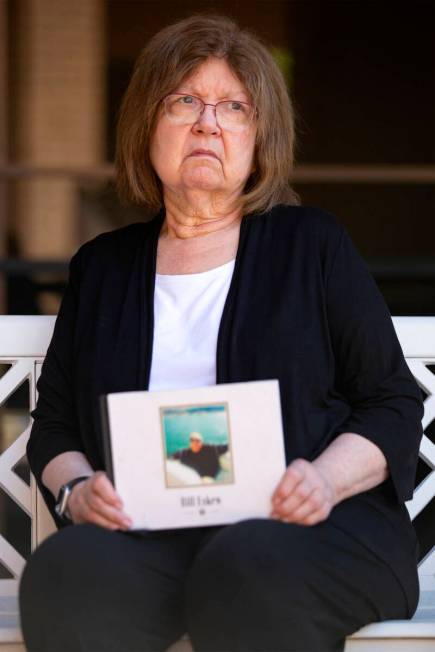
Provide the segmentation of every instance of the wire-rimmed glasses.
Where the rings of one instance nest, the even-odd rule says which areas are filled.
[[[173,93],[163,98],[163,102],[166,114],[169,120],[176,124],[183,125],[187,125],[196,123],[204,111],[206,106],[210,106],[214,107],[216,120],[220,128],[230,131],[241,131],[247,128],[253,119],[254,113],[254,107],[249,103],[237,100],[228,100],[220,101],[215,104],[204,103],[202,99],[189,94]]]

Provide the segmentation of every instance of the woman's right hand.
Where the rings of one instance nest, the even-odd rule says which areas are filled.
[[[132,524],[132,520],[124,512],[122,508],[123,504],[112,483],[103,471],[97,471],[86,480],[79,483],[74,486],[68,500],[67,509],[74,524],[86,523],[93,523],[112,530],[128,530]]]

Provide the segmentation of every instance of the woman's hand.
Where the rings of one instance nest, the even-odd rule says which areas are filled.
[[[296,459],[290,464],[272,496],[272,508],[271,517],[282,521],[304,525],[314,525],[326,519],[329,515],[336,502],[334,487],[325,474],[318,469],[315,464],[303,459]]]
[[[379,447],[364,436],[349,431],[338,435],[312,463],[302,459],[296,459],[290,464],[272,496],[272,508],[271,517],[292,523],[304,525],[313,525],[326,519],[335,505],[347,498],[370,489],[384,482],[390,476],[385,456]]]
[[[132,521],[122,510],[122,501],[108,477],[103,471],[97,471],[86,480],[79,483],[74,486],[68,500],[67,509],[74,524],[85,523],[93,523],[112,530],[127,530],[132,525]]]

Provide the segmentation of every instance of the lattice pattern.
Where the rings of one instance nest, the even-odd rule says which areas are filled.
[[[26,428],[17,438],[0,456],[0,486],[10,497],[27,515],[32,516],[32,505],[31,488],[13,471],[14,467],[25,454],[25,450],[30,431],[30,423]],[[11,368],[0,378],[0,404],[4,403],[25,381],[29,379],[30,391],[30,410],[34,405],[34,360],[27,358],[13,360],[0,358],[1,362],[12,363]],[[25,564],[25,560],[11,544],[0,533],[0,561],[13,575],[18,580]]]
[[[407,505],[411,518],[415,518],[424,508],[435,495],[435,446],[428,437],[424,434],[420,448],[420,457],[431,469],[430,473],[420,484],[415,490],[413,499],[407,503]],[[424,432],[435,419],[435,375],[427,368],[426,364],[435,364],[435,358],[432,360],[407,360],[408,365],[419,384],[429,395],[425,400],[424,405],[425,410],[422,422]]]
[[[415,488],[413,499],[406,504],[412,520],[422,511],[435,496],[435,446],[429,438],[424,433],[420,448],[420,457],[431,470],[421,483]],[[435,365],[435,357],[422,359],[407,359],[407,363],[415,378],[421,387],[428,395],[424,402],[424,416],[422,420],[423,430],[425,431],[435,419],[435,374],[428,369],[428,365]],[[421,562],[419,566],[419,571],[421,588],[435,590],[435,545]]]

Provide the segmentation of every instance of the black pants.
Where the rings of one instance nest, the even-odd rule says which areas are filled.
[[[136,652],[163,651],[185,632],[189,633],[195,650],[202,652],[330,652],[343,650],[345,636],[371,621],[409,617],[406,595],[389,567],[328,521],[313,527],[303,527],[266,519],[254,519],[223,527],[151,532],[114,532],[92,525],[75,525],[60,530],[41,544],[28,561],[20,584],[20,604],[23,633],[28,652]]]

